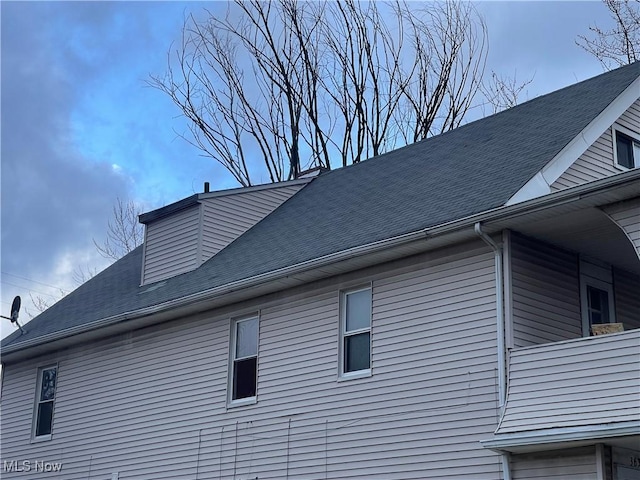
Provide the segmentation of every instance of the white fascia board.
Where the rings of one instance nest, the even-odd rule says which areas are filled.
[[[506,202],[505,206],[516,204],[527,200],[543,196],[551,193],[550,183],[548,183],[541,172],[539,172],[532,178]]]
[[[640,77],[638,77],[571,141],[539,172],[506,202],[506,206],[541,196],[550,193],[550,186],[625,112],[634,102],[640,98]]]
[[[612,424],[607,424],[573,427],[562,427],[531,431],[510,433],[497,433],[493,438],[481,441],[483,447],[500,452],[521,450],[525,448],[530,450],[552,444],[598,440],[633,435],[640,435],[640,421],[629,421]]]

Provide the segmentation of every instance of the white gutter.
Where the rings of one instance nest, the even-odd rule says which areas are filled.
[[[494,252],[495,273],[496,281],[496,312],[497,346],[498,377],[499,397],[499,407],[502,415],[506,399],[507,375],[505,337],[504,302],[503,250],[492,238],[482,231],[482,226],[480,222],[474,224],[474,232],[486,243],[491,247]],[[503,476],[504,480],[511,480],[509,453],[502,453],[501,457]]]
[[[582,193],[591,193],[634,181],[640,180],[640,169],[636,169],[555,193],[510,206],[502,206],[439,225],[348,249],[240,280],[155,305],[115,315],[60,331],[3,347],[1,351],[4,355],[78,334],[113,325],[125,321],[169,311],[173,309],[187,307],[192,304],[213,299],[233,292],[290,276],[355,257],[373,253],[409,243],[421,239],[434,237],[472,227],[475,223],[502,220],[551,207],[561,203],[567,203],[580,200]]]

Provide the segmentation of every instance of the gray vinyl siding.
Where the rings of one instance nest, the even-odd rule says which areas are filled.
[[[640,134],[640,98],[618,119],[616,123],[636,133]]]
[[[497,431],[497,435],[517,432],[536,431],[553,428],[594,426],[636,421],[640,416],[640,396],[637,389],[640,384],[640,329],[620,333],[590,337],[550,344],[534,346],[511,351],[509,361],[509,392],[504,414]]]
[[[303,184],[283,187],[246,192],[201,200],[203,205],[202,246],[202,250],[200,262],[206,261],[270,213],[304,186]]]
[[[555,191],[574,186],[615,174],[620,173],[622,170],[614,165],[614,151],[612,129],[610,127],[551,185],[551,190]],[[640,134],[640,100],[637,100],[615,123]]]
[[[152,283],[192,270],[197,267],[198,251],[198,234],[200,218],[200,205],[195,206],[178,212],[172,215],[155,221],[146,226],[142,284]]]
[[[304,186],[304,184],[297,184],[208,197],[204,193],[199,204],[148,223],[146,229],[142,280],[142,284],[152,283],[193,270],[210,258],[270,213]]]
[[[618,269],[614,269],[613,274],[616,317],[616,321],[623,323],[625,330],[640,328],[640,276]]]
[[[121,479],[188,479],[198,478],[323,479],[369,478],[374,479],[501,479],[498,455],[481,447],[479,441],[490,436],[497,426],[496,380],[495,285],[493,256],[484,245],[477,244],[438,255],[423,256],[409,263],[388,265],[288,293],[278,294],[268,304],[246,303],[241,310],[206,314],[67,350],[47,358],[5,367],[2,433],[3,459],[24,458],[62,461],[64,479],[108,478],[118,470]],[[338,382],[339,289],[372,284],[372,377]],[[260,310],[258,402],[251,406],[226,408],[230,318]],[[36,368],[52,359],[59,362],[59,370],[52,441],[29,444]],[[23,478],[24,474],[4,474],[3,478]]]
[[[582,337],[582,329],[580,309],[579,264],[577,255],[562,250],[554,246],[513,233],[511,239],[513,341],[516,348]]]
[[[595,447],[590,446],[581,448],[566,450],[559,450],[551,452],[513,455],[511,459],[512,475],[513,480],[599,480],[597,476],[597,468]]]

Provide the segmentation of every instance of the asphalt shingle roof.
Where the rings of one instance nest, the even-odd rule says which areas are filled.
[[[139,286],[143,248],[137,248],[28,323],[25,334],[14,333],[2,341],[2,347],[122,313],[150,306],[350,248],[426,228],[501,206],[543,167],[640,75],[640,61],[527,102],[498,114],[468,124],[450,132],[395,150],[355,165],[322,174],[260,222],[194,271],[168,279],[155,289]]]

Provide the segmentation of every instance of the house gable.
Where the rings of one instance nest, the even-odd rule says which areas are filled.
[[[640,136],[640,77],[636,79],[534,176],[506,202],[507,206],[601,178],[623,172],[625,169],[614,165],[613,130],[616,126]]]
[[[621,115],[611,127],[606,129],[604,133],[551,185],[551,191],[556,191],[622,172],[624,168],[617,165],[614,156],[614,130],[632,133],[635,137],[640,137],[640,99],[638,99]]]

